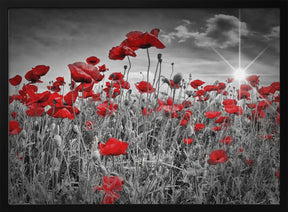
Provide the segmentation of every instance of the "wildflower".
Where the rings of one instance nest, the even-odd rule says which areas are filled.
[[[19,122],[15,120],[11,120],[13,121],[9,121],[9,135],[13,134],[16,135],[20,133],[22,129],[23,128],[19,127]]]
[[[253,165],[254,163],[255,162],[251,159],[246,159],[246,163],[245,161],[246,165]]]
[[[207,111],[203,114],[208,118],[213,119],[217,117],[218,116],[220,116],[222,112],[214,111]]]
[[[17,116],[17,112],[13,111],[11,114],[11,115],[14,120]]]
[[[206,83],[200,80],[197,79],[193,81],[189,84],[195,89],[196,89],[200,86]]]
[[[76,62],[72,64],[69,64],[68,66],[69,68],[71,73],[72,79],[76,82],[82,82],[89,83],[93,80],[96,81],[99,79],[100,75],[100,73],[97,67],[93,66],[93,65],[81,62]]]
[[[173,82],[175,81],[171,80],[170,81],[170,88],[175,89],[181,88],[180,87],[180,85]]]
[[[38,103],[33,103],[34,104],[30,104],[28,107],[29,109],[25,111],[28,116],[32,117],[37,116],[42,116],[40,115],[44,114],[45,111],[44,106],[43,108],[40,104],[39,106]]]
[[[251,104],[247,104],[247,107],[250,109],[254,109],[256,106],[256,104],[254,103],[249,103]]]
[[[120,198],[120,195],[117,193],[115,192],[123,190],[122,189],[122,185],[124,184],[124,180],[122,177],[118,176],[103,176],[102,180],[103,184],[102,186],[97,186],[94,188],[95,192],[97,190],[103,191],[105,195],[103,200],[102,203],[103,204],[113,204],[116,200]]]
[[[216,126],[212,128],[214,129],[212,130],[217,131],[219,131],[223,128],[220,126]]]
[[[279,179],[280,179],[280,169],[279,169],[275,172],[275,176]]]
[[[184,115],[180,123],[181,126],[186,125],[190,119],[191,115],[193,114],[192,111],[188,110],[186,111],[185,111]]]
[[[225,106],[226,105],[236,105],[237,103],[238,102],[234,99],[226,99],[221,103]]]
[[[148,115],[152,114],[153,111],[152,108],[148,108],[148,112],[147,113],[146,107],[142,110],[142,114],[145,115],[150,116]]]
[[[270,86],[273,88],[275,89],[273,90],[280,91],[280,82],[273,82],[273,84],[272,82]]]
[[[214,85],[207,85],[204,87],[204,91],[208,92],[212,91],[217,90],[217,87]]]
[[[258,86],[259,82],[259,77],[261,76],[254,75],[250,75],[252,76],[248,76],[246,79],[250,84],[250,85],[254,87]]]
[[[228,78],[227,81],[228,83],[232,83],[234,80],[234,78]]]
[[[111,80],[115,81],[122,80],[124,76],[123,75],[123,74],[119,72],[115,72],[111,74],[108,79]]]
[[[227,161],[228,160],[228,156],[226,155],[226,151],[222,149],[217,149],[219,150],[216,150],[210,153],[209,157],[208,161],[207,159],[208,164],[212,165],[216,165],[218,163],[223,163]]]
[[[112,155],[117,156],[123,154],[127,154],[126,151],[127,148],[129,144],[125,142],[119,141],[118,139],[114,138],[110,138],[106,143],[106,144],[101,143],[99,144],[100,154],[103,155],[107,155],[105,156]]]
[[[230,136],[226,136],[228,137],[224,137],[220,142],[224,144],[232,144],[233,140]]]
[[[113,104],[113,102],[108,100],[100,104],[96,107],[97,110],[97,114],[101,116],[102,117],[106,116],[107,115],[109,116],[110,115],[117,110],[118,106],[117,104]]]
[[[233,114],[242,115],[243,111],[242,107],[241,106],[231,105],[225,105],[224,108],[227,113]]]
[[[40,81],[41,76],[47,75],[45,74],[49,71],[50,67],[49,66],[41,65],[37,65],[36,67],[32,68],[33,69],[29,71],[25,74],[25,78],[26,80],[32,82],[30,83],[41,82],[43,81]]]
[[[225,116],[221,116],[219,117],[215,120],[215,123],[223,123],[225,121],[226,124],[229,120],[229,118]]]
[[[115,46],[117,47],[113,47],[109,52],[109,58],[113,60],[122,60],[126,57],[124,56],[129,56],[136,57],[136,54],[133,49],[127,46]]]
[[[144,49],[152,47],[155,47],[160,49],[165,48],[165,45],[158,39],[159,29],[154,29],[149,33],[147,32],[143,33],[139,31],[134,31],[130,32],[126,35],[127,39],[122,42],[121,45],[122,46],[126,46],[131,48],[134,50],[141,48]]]
[[[23,78],[19,75],[18,75],[14,76],[14,77],[9,79],[10,84],[14,86],[19,85],[21,83],[22,79]]]
[[[88,64],[95,65],[99,63],[100,61],[100,59],[94,56],[91,56],[87,58],[86,61]]]
[[[273,137],[273,135],[272,134],[268,134],[264,136],[264,139],[267,140],[269,139],[270,141]]]
[[[200,123],[196,123],[194,128],[195,128],[196,133],[197,132],[201,129],[205,128],[205,124]]]
[[[183,142],[187,144],[191,144],[192,143],[194,139],[192,138],[183,138]]]
[[[147,93],[147,89],[148,91],[148,93],[153,93],[155,90],[150,83],[148,85],[148,90],[147,88],[147,83],[146,81],[142,81],[137,84],[135,82],[135,86],[140,93]]]

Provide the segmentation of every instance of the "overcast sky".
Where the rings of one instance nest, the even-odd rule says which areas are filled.
[[[186,79],[191,72],[193,79],[200,79],[207,82],[224,81],[229,77],[233,77],[233,71],[213,49],[217,50],[233,67],[238,68],[239,22],[239,9],[209,9],[10,9],[9,14],[9,79],[19,74],[24,78],[25,73],[37,65],[49,65],[51,70],[40,79],[44,81],[42,88],[47,86],[49,81],[63,75],[66,81],[70,82],[70,72],[67,65],[75,62],[84,61],[90,56],[97,56],[100,60],[99,65],[105,64],[110,69],[106,74],[106,79],[113,72],[123,71],[123,66],[129,64],[126,58],[122,61],[108,59],[108,53],[111,48],[118,45],[124,40],[127,33],[135,30],[144,32],[156,28],[160,28],[159,39],[166,45],[165,49],[150,48],[151,66],[150,72],[152,77],[155,70],[158,53],[162,53],[163,61],[162,71],[164,76],[169,77],[171,72],[171,63],[174,62],[174,73],[181,72]],[[279,80],[280,71],[279,66],[279,39],[280,21],[278,9],[240,9],[241,29],[241,64],[242,68],[246,67],[264,48],[268,47],[254,63],[247,69],[248,74],[255,74],[260,75],[260,83],[266,85]],[[147,68],[146,50],[140,49],[136,51],[137,57],[131,58],[132,66],[129,78],[131,84],[142,80],[141,71],[145,75]],[[27,81],[23,78],[23,83]]]

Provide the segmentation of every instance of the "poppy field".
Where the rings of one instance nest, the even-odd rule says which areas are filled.
[[[122,71],[114,72],[109,69],[109,64],[101,64],[101,59],[96,56],[85,58],[80,62],[71,61],[67,66],[70,78],[64,78],[60,72],[53,82],[45,82],[45,76],[50,69],[49,64],[37,64],[23,76],[19,75],[13,76],[9,79],[10,86],[15,87],[16,92],[9,97],[9,115],[8,158],[9,165],[8,182],[8,194],[9,204],[280,204],[280,82],[274,82],[267,86],[261,85],[261,75],[249,75],[240,81],[232,75],[222,82],[207,83],[205,79],[183,78],[181,73],[173,69],[174,63],[171,64],[172,71],[170,76],[163,76],[161,66],[166,57],[160,53],[152,56],[149,52],[149,48],[163,49],[167,47],[158,37],[159,29],[155,28],[148,32],[133,31],[128,33],[119,46],[112,47],[107,54],[110,60],[118,60],[123,63]],[[130,58],[137,57],[137,51],[147,51],[147,79],[134,83],[129,82],[129,73],[134,68]],[[158,59],[156,67],[152,67],[150,61],[151,56]],[[45,91],[38,91],[39,84],[45,84]],[[150,81],[149,74],[153,73],[154,78]]]

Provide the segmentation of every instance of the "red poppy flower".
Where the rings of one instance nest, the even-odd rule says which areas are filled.
[[[193,114],[192,111],[188,110],[186,111],[185,111],[184,115],[180,123],[181,126],[183,126],[187,124],[190,119],[190,118],[192,115]]]
[[[280,169],[279,169],[275,172],[275,176],[279,179],[280,179]]]
[[[269,135],[265,135],[264,138],[265,140],[269,140],[267,139],[271,140],[273,137],[273,135],[271,134],[267,134]]]
[[[126,35],[127,39],[122,42],[121,45],[122,46],[127,46],[134,49],[135,50],[139,48],[146,49],[146,48],[155,47],[160,49],[165,48],[165,45],[158,39],[159,29],[154,29],[149,33],[147,32],[143,33],[138,31],[134,31],[130,32]]]
[[[196,123],[194,128],[195,128],[196,133],[197,132],[201,129],[205,128],[205,124],[200,123]]]
[[[43,107],[37,103],[33,103],[35,104],[30,104],[28,107],[29,109],[25,111],[28,116],[32,117],[36,116],[40,116],[44,114],[45,110],[44,107]]]
[[[253,165],[254,163],[255,162],[251,159],[246,159],[246,165]]]
[[[185,107],[183,108],[188,108],[192,106],[192,103],[189,101],[186,100],[182,102],[182,105]]]
[[[258,94],[259,92],[261,98],[267,98],[270,94],[274,93],[273,94],[275,93],[275,89],[273,87],[269,86],[265,87],[262,87],[258,90]]]
[[[73,109],[72,106],[68,105],[61,105],[63,106],[55,107],[53,112],[53,108],[50,108],[47,112],[47,113],[49,116],[53,116],[55,118],[65,118],[74,119],[74,113],[75,111],[75,115],[78,115],[80,112],[78,108],[76,107],[74,107],[74,111],[73,113]]]
[[[124,75],[122,73],[118,72],[115,72],[111,74],[108,79],[111,80],[115,81],[119,81],[123,79]]]
[[[219,131],[223,128],[220,126],[216,126],[212,128],[214,129],[212,130],[217,131]]]
[[[50,68],[49,66],[41,65],[37,65],[36,67],[32,68],[33,69],[29,71],[25,74],[25,78],[26,80],[31,82],[32,83],[39,82],[43,82],[38,79],[42,78],[40,77],[43,76],[48,72]]]
[[[13,121],[9,121],[9,135],[13,134],[16,135],[20,133],[22,129],[22,128],[19,127],[19,122],[15,120],[11,120]]]
[[[218,116],[220,116],[222,112],[214,111],[207,111],[203,114],[208,118],[213,119],[217,117]]]
[[[190,84],[194,89],[196,89],[200,86],[206,83],[202,81],[197,79],[197,80],[192,81]]]
[[[219,82],[217,87],[216,85],[217,92],[220,93],[226,88],[226,84],[222,82]]]
[[[82,92],[82,90],[88,92],[90,92],[93,88],[95,81],[92,79],[93,80],[89,83],[82,83],[78,85],[75,89],[75,91],[79,91]]]
[[[175,89],[181,88],[180,87],[180,85],[179,84],[175,84],[173,80],[170,80],[170,88]]]
[[[108,67],[107,69],[105,64],[101,65],[103,66],[98,66],[98,70],[101,72],[104,72],[109,70]]]
[[[17,112],[13,111],[11,114],[11,115],[14,120],[17,116]]]
[[[107,114],[108,116],[113,114],[113,112],[115,112],[117,110],[118,106],[117,104],[113,104],[113,102],[111,101],[106,101],[100,104],[96,107],[97,109],[97,114],[101,116],[102,117],[106,116]]]
[[[280,114],[278,113],[277,116],[276,121],[279,125],[280,123]]]
[[[226,99],[222,102],[224,106],[227,105],[236,105],[237,103],[238,102],[234,99]]]
[[[273,82],[270,86],[274,88],[276,91],[280,91],[280,82]]]
[[[243,91],[248,91],[252,89],[252,87],[247,84],[241,84],[240,86],[240,90]]]
[[[244,151],[244,148],[239,148],[238,152],[240,153]]]
[[[109,52],[109,58],[113,60],[122,60],[126,57],[124,56],[129,56],[136,57],[136,54],[133,49],[127,46],[115,46],[117,47],[113,47]]]
[[[163,101],[159,99],[158,98],[159,107],[156,108],[157,111],[161,111],[163,110],[167,116],[168,115],[169,115],[171,112],[171,115],[172,118],[178,118],[178,112],[179,112],[185,107],[181,104],[174,104],[173,109],[173,111],[172,108],[173,102],[173,100],[170,96],[166,101],[166,103]],[[171,109],[172,111],[172,114],[171,111]]]
[[[259,77],[261,76],[252,75],[250,77],[249,75],[246,79],[250,84],[250,85],[254,87],[258,86],[259,82]]]
[[[27,101],[26,105],[28,106],[35,103],[39,103],[39,107],[40,106],[44,107],[48,105],[48,100],[50,96],[50,91],[45,91],[41,93],[35,94],[33,90],[27,90],[27,94],[28,94],[30,98]]]
[[[126,89],[130,89],[130,83],[122,79],[120,82],[120,83],[119,85],[119,81],[117,81],[113,84],[113,88],[114,87],[120,88],[121,85],[121,88]]]
[[[148,112],[147,113],[146,107],[142,110],[142,114],[145,115],[150,116],[148,115],[152,114],[153,111],[152,108],[148,108]]]
[[[228,83],[232,83],[234,80],[234,78],[228,78],[227,81]]]
[[[147,81],[140,81],[142,82],[137,83],[139,84],[135,83],[135,86],[140,93],[147,93],[147,89],[148,91],[148,93],[153,93],[155,90],[149,82],[148,86],[148,90],[147,87]]]
[[[225,105],[224,108],[227,113],[232,114],[242,115],[243,111],[242,107],[241,106],[231,105]]]
[[[60,92],[61,89],[60,89],[59,85],[55,85],[57,86],[54,85],[52,86],[47,86],[47,89],[52,91],[55,92]]]
[[[237,90],[237,96],[238,100],[243,99],[251,100],[250,99],[249,96],[250,98],[250,93],[248,91],[244,90]]]
[[[95,65],[99,63],[100,61],[100,59],[94,56],[91,56],[87,58],[86,61],[88,64]]]
[[[254,109],[256,106],[256,104],[254,103],[249,103],[251,104],[247,104],[247,107],[250,109]]]
[[[205,91],[203,90],[199,90],[197,91],[196,92],[196,96],[199,96],[197,97],[205,95]]]
[[[191,144],[192,143],[194,139],[192,138],[183,138],[184,143],[189,144]]]
[[[19,85],[21,83],[22,79],[23,78],[19,75],[16,75],[16,76],[10,79],[9,80],[10,84],[14,86]]]
[[[105,156],[111,155],[118,156],[116,155],[127,154],[126,151],[126,150],[129,144],[125,142],[119,141],[118,139],[114,138],[110,138],[106,143],[106,144],[101,143],[99,144],[100,154],[103,155],[107,155]]]
[[[228,137],[224,137],[220,142],[224,144],[228,144],[226,145],[232,144],[233,140],[230,136],[226,136]]]
[[[70,70],[72,78],[75,82],[84,82],[89,83],[93,80],[97,81],[100,76],[100,73],[97,67],[93,66],[93,65],[81,62],[75,62],[77,63],[69,64],[68,66]]]
[[[214,85],[207,85],[204,87],[204,91],[208,92],[212,91],[217,90],[217,87]]]
[[[103,191],[105,195],[103,200],[102,203],[103,204],[113,204],[116,200],[120,198],[120,195],[114,191],[121,191],[122,189],[122,185],[124,184],[124,180],[122,177],[116,176],[103,176],[102,180],[103,184],[102,186],[97,186],[93,189]]]
[[[219,150],[216,150],[210,153],[209,157],[208,161],[207,159],[208,164],[212,165],[216,165],[218,163],[223,163],[227,161],[228,160],[228,156],[226,155],[226,151],[222,149],[217,149]]]
[[[222,116],[218,117],[215,121],[215,123],[223,123],[225,120],[226,124],[229,120],[229,118],[225,116]]]

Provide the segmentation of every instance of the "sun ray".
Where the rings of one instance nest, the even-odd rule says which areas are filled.
[[[252,60],[243,70],[247,71],[246,70],[252,65],[253,65],[254,62],[267,50],[269,46],[267,46]]]
[[[239,28],[238,30],[239,34],[239,38],[238,53],[238,69],[241,69],[241,12],[239,8]]]
[[[219,56],[220,56],[225,63],[231,68],[235,71],[236,69],[227,61],[225,57],[221,54],[213,47],[211,47],[214,52]]]

